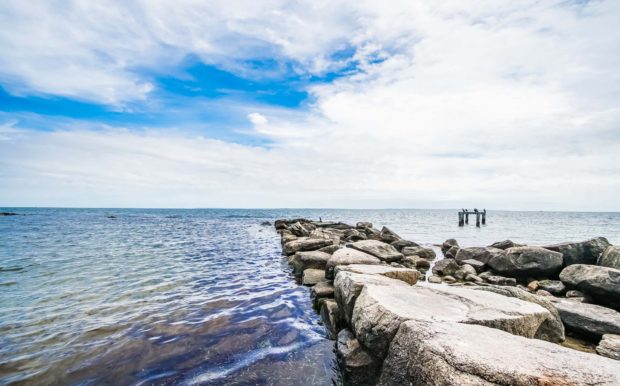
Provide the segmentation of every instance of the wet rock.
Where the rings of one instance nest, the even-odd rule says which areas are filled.
[[[566,287],[561,281],[557,280],[542,280],[538,282],[538,287],[543,290],[547,291],[555,296],[563,296],[566,291]]]
[[[410,285],[415,285],[420,277],[420,273],[416,270],[407,268],[399,268],[382,265],[371,265],[353,264],[355,265],[338,266],[335,271],[336,275],[342,271],[368,275],[378,275],[393,279],[402,281]]]
[[[401,239],[402,240],[398,240],[391,243],[390,244],[400,252],[402,252],[402,249],[406,247],[417,247],[420,245],[412,241]]]
[[[335,290],[333,285],[328,282],[319,282],[311,288],[311,297],[316,301],[323,298],[333,298]]]
[[[392,286],[365,284],[357,299],[352,314],[351,325],[358,340],[374,355],[379,358],[385,357],[389,346],[401,323],[410,319],[432,321],[436,323],[443,321],[485,325],[528,337],[533,337],[543,321],[549,316],[549,311],[538,305],[491,293],[456,287],[419,285],[404,287],[399,287],[397,291]]]
[[[327,299],[322,302],[322,306],[320,312],[321,317],[328,334],[329,339],[336,339],[338,333],[341,328],[341,320],[339,311],[338,306],[335,300]]]
[[[304,237],[288,242],[283,245],[283,253],[286,255],[292,255],[298,252],[303,251],[311,251],[319,249],[334,244],[333,240],[327,239],[319,239],[303,238]]]
[[[454,259],[443,259],[436,262],[432,269],[433,274],[441,276],[452,275],[457,271],[460,267]]]
[[[373,227],[373,224],[370,222],[357,222],[356,224],[356,228],[360,229],[371,228]]]
[[[444,253],[444,257],[446,258],[455,259],[455,258],[458,253],[458,251],[461,249],[457,246],[454,246],[449,249]]]
[[[591,296],[597,302],[608,305],[620,310],[620,270],[612,268],[606,267],[578,264],[574,264],[563,269],[560,275],[560,279],[565,285],[573,287],[586,294]]]
[[[354,264],[379,264],[382,262],[377,258],[364,252],[351,248],[342,248],[333,253],[326,264],[326,277],[330,279],[334,278],[334,268],[338,266]]]
[[[430,283],[437,284],[441,284],[442,282],[442,278],[438,276],[431,276],[426,280]]]
[[[468,248],[463,248],[459,249],[454,259],[459,263],[469,259],[477,260],[483,263],[488,264],[489,260],[494,257],[502,253],[503,251],[499,249],[487,247],[472,247]]]
[[[597,262],[597,265],[616,269],[620,269],[620,246],[609,246],[603,253]]]
[[[444,255],[450,248],[455,247],[459,247],[457,240],[453,239],[448,239],[442,243],[441,250]]]
[[[486,264],[474,259],[467,259],[469,260],[464,260],[460,262],[461,264],[465,265],[469,265],[473,267],[476,271],[476,273],[478,273],[483,272],[486,266]]]
[[[567,328],[582,334],[600,337],[605,334],[620,334],[620,313],[608,308],[592,304],[573,302],[565,300],[557,300],[553,303],[559,312],[563,322]]]
[[[376,257],[381,260],[387,262],[398,261],[402,259],[404,255],[399,252],[392,246],[383,242],[375,240],[363,240],[354,243],[348,244],[349,247]]]
[[[325,271],[321,269],[307,268],[309,269],[304,270],[301,281],[301,284],[306,285],[314,285],[321,282],[328,281],[325,277]]]
[[[311,268],[325,270],[327,261],[331,258],[331,255],[324,252],[316,251],[310,251],[306,252],[298,252],[291,258],[290,262],[293,266],[294,272],[297,276],[301,276],[304,270]]]
[[[604,237],[598,237],[596,238],[581,242],[569,243],[563,243],[545,246],[544,248],[561,253],[563,254],[564,266],[569,266],[575,264],[595,264],[600,256],[610,244]]]
[[[12,212],[0,212],[0,216],[15,216],[19,214]]]
[[[510,240],[506,240],[502,241],[496,242],[490,245],[490,247],[491,247],[504,250],[508,248],[526,246],[523,244],[517,244]]]
[[[381,362],[370,355],[360,344],[351,331],[347,329],[343,329],[338,333],[337,340],[337,359],[343,374],[344,384],[356,386],[359,385],[371,385],[375,384],[381,364]]]
[[[609,334],[605,334],[597,347],[596,351],[599,355],[620,361],[620,335]]]
[[[531,277],[536,278],[547,278],[557,276],[561,269],[563,260],[561,253],[552,251],[539,247],[528,247],[515,247],[509,248],[502,253],[493,256],[487,263],[496,273],[510,277],[523,278]]]
[[[563,347],[543,341],[516,336],[500,330],[483,326],[421,320],[412,320],[402,323],[390,346],[388,355],[384,363],[379,384],[387,386],[420,385],[474,385],[479,386],[502,385],[562,386],[583,385],[604,385],[608,386],[620,384],[620,362]]]
[[[436,256],[435,252],[431,249],[418,246],[416,247],[404,247],[402,250],[402,254],[405,256],[411,256],[415,255],[425,259],[433,260]]]
[[[380,238],[382,242],[388,243],[388,244],[401,239],[401,237],[394,232],[392,231],[388,228],[384,226],[381,231],[380,234]]]

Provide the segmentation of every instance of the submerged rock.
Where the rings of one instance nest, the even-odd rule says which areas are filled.
[[[348,245],[349,247],[368,254],[374,256],[383,261],[390,262],[401,260],[404,255],[397,251],[394,247],[387,243],[375,240],[362,240]]]
[[[502,253],[495,255],[488,261],[488,265],[498,274],[511,277],[522,278],[532,277],[537,278],[547,278],[557,276],[561,269],[563,260],[561,253],[552,251],[539,247],[534,247],[529,246],[525,247],[515,247],[509,248]]]
[[[599,355],[610,358],[620,361],[620,335],[609,334],[605,334],[597,347],[596,351]]]
[[[337,359],[343,374],[344,384],[349,385],[374,385],[378,376],[378,372],[381,366],[381,362],[368,353],[360,344],[351,331],[347,329],[343,329],[338,333],[337,340]]]
[[[326,264],[326,277],[330,279],[334,278],[334,268],[337,266],[355,264],[379,264],[382,262],[376,257],[361,251],[351,248],[343,248],[335,251]]]
[[[564,266],[569,266],[575,264],[595,264],[600,256],[610,244],[606,238],[602,237],[599,237],[582,242],[564,243],[544,246],[544,248],[561,253],[563,254]]]
[[[620,269],[620,246],[609,246],[603,253],[597,262],[597,265],[616,269]]]
[[[592,304],[573,302],[565,300],[556,300],[554,303],[566,327],[574,331],[587,335],[591,335],[599,337],[605,334],[620,334],[620,313],[614,310],[604,307]]]
[[[620,270],[607,267],[579,264],[575,264],[564,268],[560,274],[560,280],[568,286],[575,287],[580,291],[591,296],[599,303],[609,305],[620,310]]]

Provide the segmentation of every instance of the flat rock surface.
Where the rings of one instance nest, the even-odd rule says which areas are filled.
[[[336,274],[341,271],[353,272],[353,273],[384,276],[392,279],[399,280],[411,285],[415,285],[421,274],[417,270],[405,268],[400,268],[383,265],[370,265],[352,264],[354,265],[340,266],[336,267],[335,275]]]
[[[564,324],[569,328],[578,332],[591,335],[601,336],[605,334],[620,334],[620,313],[612,309],[597,305],[563,300],[558,300],[553,302],[558,311]]]
[[[305,285],[311,286],[321,282],[325,282],[327,280],[325,277],[325,271],[321,269],[314,269],[310,268],[303,271],[302,284]]]
[[[390,262],[401,260],[403,256],[396,248],[389,244],[376,240],[363,240],[347,245],[351,248],[358,250],[376,257],[383,261]]]
[[[326,264],[327,277],[331,278],[334,277],[334,268],[338,266],[354,264],[358,264],[373,265],[382,263],[378,258],[367,253],[351,248],[341,248],[333,253]]]
[[[334,244],[333,240],[329,239],[313,238],[308,238],[302,237],[295,240],[285,243],[283,247],[283,253],[286,255],[291,255],[301,251],[310,251],[319,249]]]
[[[378,357],[384,357],[391,341],[401,323],[412,319],[439,322],[449,322],[485,325],[528,337],[534,337],[542,322],[549,318],[549,311],[538,305],[488,292],[476,291],[464,288],[432,285],[419,285],[395,288],[390,286],[365,283],[355,303],[351,319],[351,324],[356,336],[365,347]]]
[[[328,282],[319,282],[311,288],[311,296],[316,299],[333,297],[335,290],[333,285]]]
[[[402,323],[391,345],[389,352],[385,360],[379,384],[385,385],[465,385],[474,386],[507,385],[558,386],[589,385],[620,385],[620,362],[588,353],[581,352],[543,341],[510,334],[500,330],[477,325],[466,325],[454,323],[441,323],[425,320],[413,320]]]
[[[331,257],[331,255],[327,253],[318,251],[308,251],[304,252],[296,252],[291,259],[291,264],[293,265],[295,274],[300,276],[304,270],[310,268],[321,269],[325,269],[326,263]]]

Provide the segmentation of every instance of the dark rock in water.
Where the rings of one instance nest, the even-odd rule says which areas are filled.
[[[15,216],[19,214],[12,212],[0,212],[0,216]]]
[[[286,255],[291,255],[298,252],[303,251],[311,251],[319,249],[333,244],[333,240],[329,239],[322,239],[298,238],[298,239],[288,242],[283,245],[283,253]]]
[[[620,313],[608,308],[592,304],[574,302],[557,299],[554,303],[564,323],[568,328],[581,334],[599,337],[605,334],[620,334]]]
[[[431,249],[418,246],[416,247],[406,247],[402,249],[402,254],[406,256],[411,256],[416,255],[422,258],[426,259],[433,260],[436,256],[435,252]]]
[[[562,267],[562,254],[539,247],[528,247],[515,247],[509,248],[502,253],[494,255],[487,263],[496,273],[510,277],[523,278],[545,278],[556,277]]]
[[[555,280],[542,280],[538,282],[539,288],[543,290],[547,291],[553,295],[558,296],[563,296],[566,292],[566,287],[561,281]]]
[[[480,273],[484,271],[486,264],[478,260],[472,259],[467,259],[469,260],[464,260],[459,263],[461,263],[465,265],[469,265],[473,267],[476,271],[476,273]]]
[[[334,268],[337,266],[355,264],[379,264],[382,262],[378,258],[367,253],[351,248],[343,248],[334,252],[326,264],[326,276],[329,280],[334,278]]]
[[[605,334],[596,349],[596,351],[599,355],[620,361],[620,335],[609,334]]]
[[[311,288],[310,293],[311,291],[311,297],[314,301],[316,305],[320,299],[327,298],[333,298],[335,289],[333,285],[328,282],[319,282]]]
[[[327,330],[329,339],[336,339],[338,333],[341,328],[341,319],[339,311],[338,306],[335,300],[329,299],[324,300],[322,303],[320,314],[323,322]]]
[[[562,253],[563,255],[565,267],[575,264],[596,264],[598,259],[610,244],[606,238],[602,237],[598,237],[593,239],[581,242],[571,243],[564,243],[545,246],[543,248]]]
[[[468,248],[463,248],[459,249],[455,257],[457,263],[461,263],[465,260],[468,260],[472,259],[477,260],[483,263],[488,264],[489,260],[498,255],[503,253],[504,251],[496,248],[486,247],[472,247]]]
[[[454,246],[449,249],[444,253],[444,257],[447,258],[455,259],[457,254],[460,249],[458,246]]]
[[[391,243],[390,244],[394,247],[400,252],[402,252],[402,249],[406,247],[417,247],[420,245],[412,241],[401,239],[402,240],[398,240]]]
[[[603,253],[597,262],[597,265],[611,268],[620,269],[620,246],[609,246]]]
[[[566,285],[577,289],[582,292],[591,296],[596,302],[608,305],[616,309],[620,309],[620,270],[612,268],[590,265],[578,264],[574,264],[564,268],[560,274],[560,280]]]
[[[506,240],[502,241],[496,242],[490,245],[490,247],[491,247],[504,250],[508,248],[526,246],[523,244],[517,244],[510,240]]]
[[[394,232],[392,231],[388,228],[384,226],[381,231],[380,234],[380,238],[382,242],[388,243],[388,244],[401,239],[401,237]]]
[[[474,288],[477,290],[492,292],[505,296],[512,297],[525,301],[537,304],[548,310],[550,314],[541,324],[533,337],[555,343],[559,343],[565,341],[565,332],[561,317],[558,311],[554,305],[550,300],[532,294],[516,287],[506,286],[486,286]]]
[[[349,244],[348,245],[349,247],[366,253],[376,257],[383,261],[389,262],[398,261],[403,258],[403,254],[397,251],[394,247],[387,243],[375,240],[364,240]]]
[[[269,221],[264,221],[259,225],[264,226],[271,226],[271,222]]]
[[[375,385],[381,365],[379,360],[375,358],[362,347],[351,331],[347,329],[344,329],[339,332],[337,339],[337,359],[343,372],[344,384],[353,386],[370,385]]]
[[[114,215],[107,215],[106,218],[111,219],[115,219],[118,217]]]
[[[455,247],[459,247],[457,240],[453,239],[448,239],[442,243],[441,250],[444,255],[450,248]]]
[[[370,222],[359,222],[356,224],[356,228],[360,229],[371,228],[373,227],[373,224]]]
[[[460,268],[454,259],[443,259],[436,262],[432,269],[433,274],[440,276],[453,275]]]

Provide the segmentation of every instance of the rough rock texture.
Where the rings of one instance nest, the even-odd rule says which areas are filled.
[[[337,340],[337,346],[336,351],[339,364],[343,374],[344,384],[349,385],[372,385],[376,383],[378,372],[381,366],[381,362],[370,355],[360,344],[351,331],[347,329],[343,329],[338,333]]]
[[[563,260],[561,253],[552,251],[539,247],[534,247],[529,246],[525,247],[515,247],[509,248],[502,253],[495,255],[488,261],[488,265],[498,274],[512,277],[521,278],[531,277],[538,278],[547,278],[557,276],[561,269]]]
[[[331,255],[336,251],[344,247],[340,245],[330,245],[325,247],[324,247],[317,250],[318,251],[327,253]]]
[[[491,258],[504,252],[500,249],[488,247],[471,247],[469,248],[460,248],[455,257],[457,263],[461,263],[465,260],[473,259],[481,262],[487,264]]]
[[[544,248],[564,254],[564,266],[569,266],[573,264],[590,264],[595,265],[600,255],[604,252],[606,248],[610,246],[609,242],[603,237],[598,237],[593,239],[581,242],[556,244],[552,245],[544,246]]]
[[[296,253],[302,251],[312,251],[334,244],[333,240],[329,239],[314,239],[306,238],[302,237],[292,241],[285,243],[283,247],[283,253],[288,256]]]
[[[431,249],[418,246],[416,247],[406,247],[402,249],[402,254],[406,256],[411,256],[415,255],[425,259],[433,260],[436,256],[435,252]]]
[[[376,257],[383,261],[390,262],[401,260],[404,256],[394,248],[394,247],[387,243],[375,240],[362,240],[348,245],[349,247],[366,253]]]
[[[457,240],[453,239],[448,239],[442,243],[441,250],[444,255],[450,248],[455,247],[459,247]]]
[[[469,265],[473,267],[476,271],[478,273],[483,272],[486,266],[486,264],[480,261],[473,259],[469,259],[459,262],[464,265]]]
[[[384,363],[379,384],[388,386],[419,385],[458,385],[479,386],[502,385],[560,386],[589,385],[620,385],[620,362],[541,341],[524,338],[495,329],[482,326],[421,320],[412,320],[402,323],[392,343],[387,357]]]
[[[609,246],[603,253],[597,262],[597,265],[611,268],[620,269],[620,246]]]
[[[398,240],[391,243],[390,244],[394,247],[400,252],[403,248],[408,247],[417,247],[420,245],[412,241],[401,239],[402,240]]]
[[[490,247],[491,247],[504,250],[509,248],[516,247],[524,246],[526,245],[514,243],[513,241],[509,240],[505,240],[503,241],[496,242],[490,245]]]
[[[432,269],[433,274],[443,276],[453,275],[460,267],[454,259],[449,259],[445,258],[436,262]]]
[[[367,235],[363,232],[360,231],[356,229],[350,229],[344,233],[344,239],[348,241],[352,241],[353,242],[367,239]]]
[[[418,256],[406,256],[401,260],[401,264],[406,267],[409,268],[421,270],[428,270],[430,267],[430,261],[426,259],[424,259]]]
[[[416,284],[421,274],[417,270],[405,268],[399,268],[383,265],[371,265],[353,264],[355,265],[337,266],[335,272],[336,276],[339,272],[343,271],[369,275],[380,275],[388,278],[402,281],[410,285]]]
[[[607,334],[603,336],[603,337],[596,349],[596,350],[599,355],[614,359],[620,361],[620,335]]]
[[[378,258],[361,251],[351,248],[343,248],[334,252],[326,264],[326,277],[330,279],[334,278],[334,268],[341,265],[360,264],[380,264],[381,262]]]
[[[309,236],[310,232],[310,231],[303,226],[300,222],[296,222],[288,227],[288,230],[292,232],[295,236],[300,237],[305,237]]]
[[[483,280],[490,284],[504,286],[516,286],[517,284],[516,279],[497,275],[491,271],[487,271],[477,275]]]
[[[542,280],[538,282],[538,287],[543,290],[547,291],[551,294],[557,296],[563,296],[566,292],[566,287],[561,281],[557,280]]]
[[[304,270],[311,268],[320,269],[324,270],[327,262],[330,259],[331,255],[324,252],[316,251],[308,251],[306,252],[298,252],[292,257],[290,261],[293,266],[294,272],[296,275],[300,276]]]
[[[321,317],[330,339],[336,339],[338,333],[341,328],[341,319],[339,311],[338,306],[335,300],[327,299],[322,302],[322,306],[320,312]]]
[[[333,298],[335,290],[333,285],[328,282],[319,282],[311,288],[311,297],[316,300],[324,298]]]
[[[592,304],[582,303],[565,300],[555,300],[554,303],[564,323],[568,329],[587,335],[595,336],[599,337],[605,334],[620,334],[620,313],[614,310],[604,307]]]
[[[591,296],[599,303],[609,305],[620,310],[620,270],[612,268],[597,266],[578,264],[567,266],[560,274],[560,280],[568,286],[576,287],[580,291]]]
[[[355,303],[365,285],[370,284],[388,286],[394,291],[400,291],[402,287],[409,287],[409,284],[399,280],[391,279],[381,275],[372,275],[360,274],[352,272],[343,271],[339,271],[334,281],[335,293],[335,299],[340,307],[342,315],[345,321],[350,325],[353,311]]]
[[[302,282],[303,285],[312,286],[318,283],[326,281],[325,275],[325,271],[321,269],[315,269],[311,268],[303,271]]]
[[[516,334],[528,337],[534,337],[540,326],[549,316],[549,312],[539,305],[491,293],[456,287],[421,285],[395,288],[391,286],[366,283],[355,302],[350,324],[358,340],[374,355],[380,358],[385,357],[390,343],[402,322],[412,319],[435,321],[447,321],[471,324],[479,324],[504,330]]]
[[[357,222],[356,224],[356,228],[361,229],[368,228],[372,228],[373,226],[374,225],[370,222]]]
[[[459,280],[465,280],[465,277],[470,274],[475,275],[477,273],[474,267],[470,265],[464,264],[454,273],[454,277]]]
[[[381,231],[380,234],[380,240],[386,243],[391,243],[397,241],[401,239],[401,237],[394,232],[392,231],[388,228],[384,226]]]
[[[540,328],[536,331],[535,338],[552,342],[557,343],[563,342],[565,339],[565,330],[559,312],[551,301],[542,297],[534,295],[528,292],[515,287],[497,286],[486,286],[484,287],[477,287],[474,289],[478,290],[492,292],[505,296],[512,297],[525,301],[537,304],[543,307],[549,311],[549,315],[546,320],[541,323]]]
[[[456,255],[457,255],[459,250],[460,250],[460,247],[456,246],[449,248],[444,254],[445,259],[446,258],[455,259]]]
[[[431,276],[427,279],[428,283],[436,284],[438,284],[442,283],[442,278],[438,276]]]

